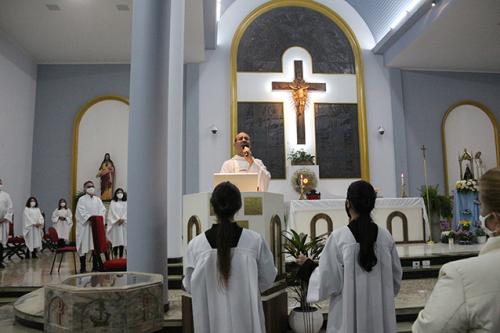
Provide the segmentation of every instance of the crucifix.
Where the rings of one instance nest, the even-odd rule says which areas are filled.
[[[295,79],[291,82],[272,82],[272,90],[291,90],[293,99],[294,101],[297,118],[296,127],[297,125],[297,144],[305,144],[305,126],[304,113],[309,91],[326,91],[326,83],[312,83],[306,82],[303,78],[303,72],[302,61],[298,60],[294,60],[294,65]]]

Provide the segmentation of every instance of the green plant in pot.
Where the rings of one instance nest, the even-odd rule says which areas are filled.
[[[291,265],[287,265],[288,269],[286,275],[287,279],[287,283],[292,293],[292,297],[299,305],[290,312],[289,323],[293,331],[297,333],[317,333],[321,328],[323,321],[322,314],[318,311],[318,307],[307,302],[307,297],[308,283],[300,279],[298,275],[299,266],[294,261]],[[314,260],[318,260],[321,253],[325,245],[326,235],[318,236],[308,241],[308,235],[304,234],[299,234],[293,229],[288,232],[283,232],[284,244],[284,253],[296,259],[302,254]]]
[[[429,217],[431,228],[431,237],[434,242],[439,242],[441,235],[441,230],[440,221],[441,217],[448,219],[452,217],[452,202],[450,197],[443,195],[439,195],[439,185],[430,185],[427,187],[422,185],[419,190],[421,195],[423,199],[428,212],[431,212]]]
[[[296,151],[292,149],[292,151],[288,154],[288,158],[291,162],[291,165],[314,165],[315,163],[315,156],[308,153],[305,150],[301,149]]]

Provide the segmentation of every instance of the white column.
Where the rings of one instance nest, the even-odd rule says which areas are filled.
[[[168,182],[167,195],[168,201],[166,202],[167,206],[168,236],[168,257],[172,258],[181,256],[182,217],[183,171],[183,155],[182,151],[183,145],[183,95],[184,81],[183,77],[184,63],[184,31],[185,1],[172,1],[170,11],[171,16],[170,27],[169,77],[168,96],[168,131],[167,140],[168,144],[167,157],[167,176]]]
[[[168,115],[169,101],[170,29],[171,2],[163,0],[142,0],[133,2],[130,102],[131,109],[129,121],[128,192],[128,270],[162,274],[164,278],[164,304],[168,304],[167,263],[167,250],[168,186],[170,186],[167,169],[167,147],[169,136]]]

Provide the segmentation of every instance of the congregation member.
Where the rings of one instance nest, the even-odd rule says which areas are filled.
[[[77,224],[76,225],[76,245],[78,253],[80,257],[80,273],[86,273],[86,255],[94,249],[91,224],[92,223],[90,219],[93,216],[101,216],[104,218],[106,210],[101,199],[95,195],[95,187],[93,181],[86,181],[84,184],[84,195],[80,197],[77,203],[75,214]],[[93,256],[93,271],[98,271],[102,269],[102,262],[100,256],[94,253]]]
[[[5,268],[5,266],[3,263],[4,252],[4,248],[7,244],[9,231],[9,226],[12,222],[13,216],[13,204],[10,195],[5,191],[3,187],[3,182],[0,178],[0,269]]]
[[[370,183],[360,180],[352,183],[348,189],[345,207],[349,220],[348,225],[335,230],[330,235],[320,256],[319,265],[302,255],[296,260],[301,267],[298,275],[304,280],[309,281],[307,296],[307,301],[313,303],[330,298],[328,319],[327,333],[339,332],[346,333],[364,332],[377,333],[397,333],[394,297],[398,294],[402,277],[402,269],[393,238],[387,230],[376,225],[371,217],[371,213],[374,208],[376,199],[376,192]]]
[[[44,218],[41,211],[38,206],[38,202],[35,197],[31,197],[26,201],[26,206],[23,213],[23,235],[27,249],[26,258],[30,258],[30,253],[32,254],[32,258],[37,258],[37,249],[41,249],[42,245]]]
[[[69,243],[69,239],[70,233],[73,223],[71,210],[67,207],[67,203],[65,199],[61,198],[58,203],[58,208],[55,209],[52,214],[52,218],[53,226],[57,232],[59,239],[65,241],[63,242]]]
[[[111,241],[113,248],[113,254],[115,258],[122,258],[124,253],[124,249],[127,245],[127,198],[126,194],[122,188],[118,188],[115,192],[109,207],[107,218],[107,237],[109,241]]]
[[[183,282],[185,289],[192,294],[194,326],[195,333],[265,333],[265,324],[262,304],[260,293],[273,285],[277,272],[273,260],[273,256],[268,246],[261,235],[253,231],[239,227],[234,220],[234,216],[240,209],[242,205],[241,193],[236,186],[229,182],[225,182],[216,186],[210,200],[218,222],[204,233],[199,235],[190,241],[184,258],[185,276]]]
[[[438,280],[424,308],[419,314],[412,328],[414,333],[479,332],[500,332],[500,194],[500,168],[489,169],[480,179],[479,184],[480,218],[483,228],[490,237],[477,257],[454,261],[443,265],[440,271]]]
[[[233,145],[236,153],[231,159],[224,162],[219,173],[258,173],[258,191],[267,192],[271,176],[271,175],[261,160],[254,158],[251,149],[251,143],[250,136],[244,132],[240,132],[235,136]]]

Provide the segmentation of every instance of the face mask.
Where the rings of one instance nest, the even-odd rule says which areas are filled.
[[[351,216],[349,211],[348,202],[346,199],[345,204],[345,210],[350,220]]]
[[[481,226],[482,228],[489,237],[494,237],[494,233],[486,226],[486,220],[492,216],[491,212],[490,214],[489,214],[485,216],[480,215],[479,217],[480,223],[481,221]]]
[[[89,187],[86,189],[86,193],[90,195],[93,195],[95,192],[95,188],[93,187]]]
[[[36,206],[36,202],[30,202],[30,207],[32,207],[32,208]]]
[[[59,205],[64,208],[65,206],[66,208],[66,203],[63,202]]]
[[[124,195],[123,193],[117,193],[117,197],[118,199],[122,199]]]

